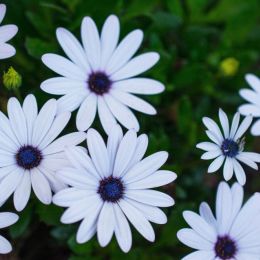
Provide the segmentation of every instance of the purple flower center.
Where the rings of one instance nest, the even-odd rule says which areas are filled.
[[[23,168],[28,170],[36,167],[39,165],[42,159],[42,153],[36,148],[32,146],[28,145],[26,146],[24,146],[19,149],[15,157],[16,157],[16,161],[19,166]]]
[[[124,186],[120,178],[116,178],[112,176],[106,178],[101,180],[99,186],[97,193],[98,192],[103,200],[104,201],[108,202],[112,202],[114,203],[118,201],[123,197],[124,191]]]
[[[230,157],[234,157],[238,154],[239,150],[239,144],[236,142],[230,139],[225,139],[222,144],[221,147],[221,148],[223,155]]]
[[[228,236],[221,236],[223,237],[218,237],[217,241],[215,245],[215,249],[216,257],[220,257],[219,258],[224,260],[233,259],[235,256],[237,252],[237,247],[235,242]]]
[[[93,92],[98,95],[102,95],[106,93],[110,90],[112,82],[108,76],[103,72],[92,72],[94,73],[90,74],[88,81],[88,85],[91,92]]]

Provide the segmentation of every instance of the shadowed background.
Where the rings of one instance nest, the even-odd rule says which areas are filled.
[[[207,139],[200,119],[205,115],[216,118],[220,106],[232,117],[240,103],[244,102],[237,93],[239,89],[247,86],[243,76],[249,72],[260,75],[260,31],[259,0],[253,0],[160,0],[106,0],[37,0],[10,0],[1,2],[7,4],[7,13],[3,24],[13,23],[19,26],[19,32],[12,42],[18,53],[12,58],[1,62],[0,67],[1,78],[0,85],[0,109],[5,111],[8,98],[15,95],[21,99],[30,93],[35,94],[40,106],[51,96],[41,91],[39,86],[42,81],[55,75],[41,63],[40,56],[46,52],[63,53],[56,40],[55,31],[57,27],[65,27],[79,37],[81,19],[87,15],[91,16],[100,28],[108,14],[118,14],[121,24],[121,38],[134,29],[139,28],[144,31],[144,41],[138,53],[155,50],[161,57],[159,63],[145,75],[165,83],[166,89],[163,94],[145,98],[157,108],[159,114],[153,117],[137,113],[141,128],[140,133],[148,133],[150,142],[147,154],[164,149],[170,153],[169,159],[164,169],[171,169],[179,175],[175,183],[161,189],[175,198],[176,206],[165,210],[169,222],[165,225],[153,225],[156,231],[156,242],[152,245],[133,230],[133,248],[128,254],[122,253],[114,239],[106,248],[101,248],[95,238],[83,245],[76,244],[75,235],[78,225],[62,225],[59,220],[63,210],[55,206],[44,206],[32,196],[29,204],[21,214],[19,222],[6,231],[14,247],[13,253],[0,259],[47,260],[123,259],[170,259],[177,260],[192,251],[179,243],[176,237],[176,231],[187,226],[182,217],[182,211],[186,209],[198,211],[199,204],[204,200],[208,201],[213,208],[217,184],[223,178],[221,170],[216,174],[206,174],[209,162],[200,160],[201,152],[195,148],[196,143]],[[17,92],[4,89],[2,82],[2,75],[11,65],[22,75],[23,83]],[[245,187],[247,195],[260,190],[260,174],[247,168],[247,183]],[[251,137],[248,132],[246,148],[260,152],[259,139]],[[75,131],[75,111],[66,132]],[[11,198],[0,210],[14,211]],[[93,126],[104,134],[97,118]]]

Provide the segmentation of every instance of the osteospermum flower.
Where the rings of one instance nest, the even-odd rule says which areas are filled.
[[[243,89],[239,91],[240,96],[250,103],[248,104],[244,104],[239,107],[239,112],[244,115],[251,115],[257,118],[260,118],[260,79],[254,75],[250,74],[247,74],[245,78],[248,83],[252,88],[252,90],[247,89]],[[256,136],[260,135],[260,119],[258,119],[253,125],[251,129],[251,131],[252,135]]]
[[[10,226],[17,222],[18,218],[17,214],[6,212],[4,213],[0,213],[0,229]],[[0,254],[6,254],[11,252],[12,251],[12,247],[8,240],[7,240],[2,236],[0,234]]]
[[[118,44],[120,28],[119,27],[119,21],[116,16],[110,15],[105,22],[100,35],[94,22],[90,17],[85,17],[82,22],[81,29],[81,35],[83,46],[79,42],[69,31],[63,28],[57,28],[57,38],[63,50],[69,59],[63,57],[55,54],[47,54],[42,57],[44,64],[61,76],[44,81],[40,86],[45,92],[57,95],[65,95],[58,100],[59,110],[65,110],[72,111],[80,107],[77,114],[76,123],[78,130],[83,131],[87,130],[91,125],[95,118],[96,112],[98,113],[101,123],[107,134],[111,126],[115,124],[117,120],[128,129],[133,128],[139,131],[139,124],[134,114],[129,108],[148,114],[155,114],[156,110],[149,104],[145,101],[132,94],[156,94],[164,91],[164,86],[159,82],[151,79],[134,77],[151,68],[159,60],[159,54],[152,52],[142,54],[132,58],[140,46],[143,38],[143,34],[141,30],[135,30],[130,33]]]
[[[38,113],[36,98],[32,95],[28,95],[24,101],[22,107],[16,98],[10,98],[8,102],[8,115],[9,119],[0,111],[0,202],[5,202],[14,192],[14,206],[19,212],[25,207],[29,199],[32,187],[35,194],[42,203],[47,204],[51,203],[52,197],[52,190],[56,191],[66,186],[56,178],[55,171],[61,167],[69,164],[64,156],[64,147],[81,143],[85,138],[85,133],[79,132],[68,134],[61,137],[56,140],[55,139],[66,126],[70,118],[70,114],[68,111],[57,115],[57,103],[55,99],[49,100]]]
[[[231,180],[234,171],[238,182],[242,185],[244,185],[246,181],[246,177],[245,172],[240,163],[241,162],[257,170],[258,168],[256,162],[260,162],[260,154],[255,153],[251,152],[244,152],[245,139],[243,137],[244,134],[249,127],[252,121],[252,116],[247,116],[242,122],[239,127],[240,116],[239,112],[234,115],[231,127],[229,126],[229,122],[226,113],[220,109],[219,112],[219,117],[221,125],[223,130],[223,135],[217,124],[211,119],[207,117],[203,117],[203,123],[207,128],[206,135],[214,142],[205,142],[199,143],[196,147],[205,151],[207,151],[202,155],[201,159],[208,160],[214,159],[210,165],[208,169],[208,173],[217,172],[224,162],[223,176],[226,181]]]
[[[135,130],[130,130],[123,136],[120,126],[114,126],[109,134],[107,146],[97,131],[90,129],[87,134],[87,143],[90,156],[84,150],[79,147],[69,148],[66,151],[68,158],[74,166],[65,168],[58,172],[59,178],[71,187],[58,192],[53,198],[53,202],[58,205],[64,207],[68,207],[61,219],[62,223],[69,224],[82,220],[76,238],[78,243],[84,243],[89,240],[97,233],[98,241],[102,247],[106,246],[110,241],[114,232],[119,245],[124,252],[128,252],[131,248],[132,238],[130,227],[128,221],[149,241],[155,241],[155,236],[154,231],[149,221],[159,224],[164,224],[167,220],[167,216],[157,207],[168,207],[174,205],[174,200],[169,196],[161,192],[149,189],[170,183],[176,178],[176,174],[170,171],[162,170],[157,170],[166,162],[168,155],[166,152],[159,152],[142,159],[146,151],[148,143],[148,139],[146,135],[137,136]]]
[[[16,51],[14,47],[9,44],[5,43],[14,37],[18,31],[18,27],[15,25],[3,25],[5,26],[0,26],[0,59],[5,59],[15,55]],[[0,4],[0,24],[3,20],[6,12],[6,5],[2,4]]]
[[[260,227],[259,223],[260,213],[260,193],[257,193],[248,200],[244,206],[242,206],[243,200],[243,190],[241,186],[236,183],[231,188],[223,181],[218,188],[216,203],[216,218],[213,214],[208,204],[204,202],[200,205],[200,215],[190,211],[185,211],[183,214],[184,218],[191,228],[186,228],[181,230],[176,234],[181,242],[190,247],[199,250],[181,259],[184,260],[239,260],[259,260],[260,252]]]

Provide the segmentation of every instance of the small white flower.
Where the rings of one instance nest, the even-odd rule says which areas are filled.
[[[260,252],[260,225],[259,221],[260,217],[260,193],[255,193],[242,208],[243,198],[243,189],[239,184],[235,183],[231,189],[225,182],[221,182],[218,188],[216,203],[216,219],[214,216],[208,204],[204,202],[200,205],[200,215],[190,211],[185,211],[183,214],[184,218],[191,228],[187,228],[180,230],[177,234],[179,240],[186,245],[197,250],[199,250],[186,256],[181,260],[259,260]]]
[[[252,90],[247,89],[243,89],[239,91],[240,96],[243,98],[250,103],[239,106],[239,112],[244,115],[250,115],[250,113],[253,117],[260,118],[260,79],[254,75],[250,74],[247,74],[245,78],[247,82],[252,88]],[[255,136],[259,136],[260,134],[260,119],[258,119],[253,125],[251,129],[251,133]]]
[[[67,124],[70,118],[70,114],[68,111],[57,115],[57,103],[55,99],[49,100],[38,113],[37,103],[34,95],[28,95],[24,101],[22,107],[16,98],[10,98],[8,102],[8,115],[9,119],[0,111],[0,202],[5,202],[14,192],[14,205],[17,211],[23,210],[29,199],[32,185],[35,194],[42,203],[46,204],[50,204],[52,199],[52,190],[56,191],[66,187],[63,183],[56,179],[55,171],[60,168],[69,165],[65,157],[64,150],[64,146],[75,145],[81,143],[86,138],[86,134],[78,132],[65,135],[55,140],[56,137],[60,134]]]
[[[249,127],[252,121],[252,116],[247,116],[242,122],[239,127],[240,116],[239,112],[234,115],[231,127],[229,126],[229,122],[226,113],[221,109],[219,109],[219,117],[221,125],[223,130],[223,135],[217,124],[211,119],[207,117],[203,117],[203,122],[207,129],[206,133],[212,142],[205,142],[199,143],[196,147],[205,151],[207,151],[202,155],[201,159],[205,160],[209,160],[214,159],[210,165],[208,169],[208,173],[217,172],[224,162],[223,176],[226,181],[231,180],[234,171],[238,182],[242,185],[244,185],[246,181],[246,177],[245,172],[241,165],[240,165],[239,161],[251,167],[256,170],[258,169],[256,162],[260,162],[260,154],[255,153],[251,152],[243,152],[245,141],[243,136],[246,131]]]
[[[58,100],[59,110],[64,110],[73,111],[79,107],[76,120],[78,130],[83,131],[87,130],[94,121],[96,113],[98,113],[103,128],[108,133],[112,125],[116,124],[116,120],[129,129],[133,128],[138,131],[139,129],[139,124],[134,114],[129,108],[151,115],[156,114],[156,110],[150,104],[132,94],[156,94],[164,91],[164,86],[158,81],[146,78],[134,77],[152,68],[159,59],[159,55],[154,52],[145,53],[132,58],[140,46],[143,38],[143,34],[141,30],[135,30],[130,33],[118,44],[120,28],[119,21],[115,15],[110,15],[105,22],[100,35],[94,21],[89,17],[85,17],[82,22],[81,29],[81,37],[83,45],[67,30],[63,28],[58,28],[56,33],[59,43],[69,59],[63,57],[55,54],[45,54],[42,58],[44,64],[61,76],[44,81],[41,85],[42,90],[48,93],[58,95],[65,95]]]
[[[89,129],[87,136],[87,143],[90,156],[81,147],[71,147],[66,150],[67,156],[74,166],[65,168],[58,172],[59,178],[71,187],[58,192],[53,198],[53,202],[58,205],[64,207],[68,207],[61,219],[62,223],[69,224],[82,220],[76,238],[78,243],[84,243],[89,240],[97,233],[98,241],[102,247],[106,246],[110,241],[114,232],[119,245],[124,252],[129,252],[132,242],[132,237],[128,219],[132,224],[148,241],[155,241],[155,233],[149,221],[159,224],[164,224],[167,220],[167,216],[157,207],[168,207],[174,205],[174,200],[169,196],[159,191],[151,190],[151,188],[158,187],[169,183],[176,179],[176,174],[170,171],[162,170],[158,170],[167,160],[168,154],[161,151],[142,159],[146,151],[148,144],[148,137],[144,134],[137,137],[136,131],[130,130],[123,136],[122,130],[118,125],[113,127],[109,135],[107,145],[105,143],[99,133],[93,129]]]
[[[3,25],[5,26],[0,26],[0,59],[5,59],[15,55],[16,51],[14,47],[9,44],[5,43],[14,37],[18,31],[18,27],[15,25]],[[0,25],[3,20],[6,12],[6,5],[4,4],[0,4]]]
[[[12,225],[17,222],[18,218],[17,214],[6,212],[4,213],[0,213],[0,229],[11,226]],[[7,254],[11,252],[12,251],[12,247],[8,240],[7,240],[2,236],[0,234],[0,254]]]

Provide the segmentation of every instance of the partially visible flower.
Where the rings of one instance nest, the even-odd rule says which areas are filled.
[[[247,74],[245,78],[247,82],[252,88],[252,90],[248,89],[241,89],[239,92],[240,96],[250,103],[244,104],[239,107],[239,112],[244,115],[249,115],[250,113],[253,117],[260,118],[260,79],[254,75],[252,74]],[[253,125],[251,129],[251,133],[255,136],[259,136],[260,134],[260,119],[258,119]]]
[[[31,186],[37,198],[44,204],[50,204],[52,199],[52,190],[55,192],[67,186],[61,182],[56,178],[56,171],[62,167],[70,165],[65,157],[64,150],[65,146],[76,145],[80,143],[86,138],[85,133],[80,132],[72,133],[62,136],[55,140],[66,126],[71,116],[68,111],[57,115],[57,103],[54,98],[45,103],[41,110],[38,112],[36,99],[33,95],[29,95],[25,98],[22,107],[16,98],[10,98],[8,102],[8,118],[0,111],[0,202],[5,202],[14,192],[14,205],[17,211],[23,210],[29,199],[31,191]]]
[[[58,192],[53,198],[53,202],[57,205],[68,208],[62,216],[61,222],[67,224],[82,221],[78,230],[76,238],[78,243],[85,243],[97,233],[99,243],[103,248],[109,243],[113,235],[115,235],[119,245],[124,252],[128,252],[132,244],[132,236],[128,220],[137,230],[142,235],[151,242],[155,240],[155,234],[150,221],[159,224],[164,224],[168,221],[166,215],[157,207],[168,207],[174,205],[174,200],[169,196],[161,192],[150,189],[170,183],[176,179],[176,174],[170,171],[162,170],[157,170],[167,161],[168,153],[161,151],[142,159],[145,153],[148,145],[148,137],[144,134],[137,137],[136,131],[130,130],[123,136],[122,129],[118,126],[114,126],[111,130],[106,145],[99,133],[93,129],[89,129],[87,136],[87,144],[90,155],[80,147],[71,147],[66,150],[67,157],[74,167],[67,167],[59,171],[57,175],[60,179],[71,187]]]
[[[15,48],[9,44],[5,43],[14,37],[18,31],[18,27],[15,25],[3,25],[5,26],[0,26],[0,59],[5,59],[13,56],[16,52]],[[3,20],[6,12],[6,5],[4,4],[0,4],[0,25]]]
[[[260,227],[259,223],[260,215],[260,193],[255,193],[242,207],[243,201],[243,189],[239,184],[235,183],[231,189],[225,182],[221,182],[218,188],[216,203],[216,218],[213,214],[208,204],[204,202],[200,205],[200,214],[197,214],[191,211],[185,211],[183,214],[184,218],[191,228],[185,228],[180,230],[177,234],[179,240],[184,244],[199,251],[189,254],[181,260],[259,260],[260,252]]]
[[[6,212],[4,213],[0,213],[0,229],[10,226],[17,222],[18,218],[17,214]],[[12,251],[12,247],[9,241],[4,238],[4,237],[0,235],[0,254],[7,254],[11,252]]]
[[[43,63],[55,72],[61,76],[44,81],[41,85],[41,89],[48,93],[56,95],[65,95],[58,100],[58,107],[60,111],[73,111],[79,107],[76,120],[78,130],[83,131],[87,130],[92,124],[97,112],[104,130],[108,133],[110,129],[117,121],[128,129],[133,128],[138,131],[139,129],[139,123],[132,111],[129,108],[151,115],[157,114],[155,108],[145,101],[135,96],[135,94],[146,95],[156,94],[164,91],[164,86],[158,81],[146,78],[136,76],[146,71],[155,65],[159,59],[159,55],[154,52],[145,53],[132,58],[140,46],[143,38],[143,34],[141,30],[135,30],[129,34],[119,43],[119,37],[120,27],[118,18],[113,14],[106,19],[100,35],[94,21],[89,17],[85,17],[82,22],[81,29],[81,36],[83,45],[67,30],[63,28],[58,28],[56,34],[59,42],[68,59],[56,54],[45,54],[42,58]]]
[[[21,86],[22,82],[22,78],[20,74],[12,67],[10,67],[7,72],[4,72],[3,79],[3,83],[5,87],[9,90],[15,90],[19,88]]]
[[[256,162],[260,162],[260,154],[251,152],[244,152],[245,138],[242,137],[251,124],[252,120],[252,116],[247,116],[242,122],[239,127],[240,116],[239,112],[234,115],[231,127],[229,125],[229,121],[225,112],[221,109],[219,109],[219,117],[221,125],[223,130],[223,134],[217,124],[211,119],[207,117],[203,117],[203,122],[207,129],[206,133],[212,142],[205,142],[199,143],[196,147],[205,151],[207,151],[202,155],[201,159],[208,160],[215,159],[210,165],[208,169],[208,173],[217,172],[224,162],[224,170],[223,168],[224,179],[227,181],[231,179],[234,171],[238,182],[242,185],[244,185],[246,181],[246,177],[245,172],[241,165],[240,165],[239,161],[249,166],[256,170],[258,169]]]
[[[230,57],[225,59],[221,62],[220,67],[221,72],[224,76],[231,77],[229,76],[234,76],[236,74],[239,67],[239,61],[234,58]]]

